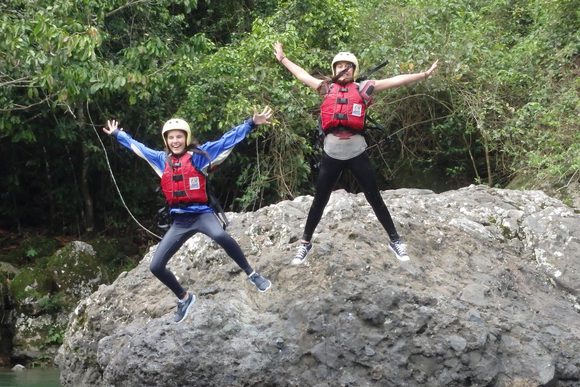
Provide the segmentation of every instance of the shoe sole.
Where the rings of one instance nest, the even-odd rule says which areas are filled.
[[[290,265],[299,266],[299,265],[303,265],[307,260],[308,255],[313,246],[310,244],[311,247],[307,251],[303,259],[299,259],[295,257],[290,263]]]
[[[256,289],[260,292],[266,292],[269,288],[270,290],[271,284],[272,286],[271,281],[269,281],[268,286],[263,290],[262,290],[258,288]]]
[[[410,257],[408,255],[404,256],[402,256],[398,255],[396,251],[389,245],[389,249],[393,252],[398,260],[402,262],[405,262],[410,260]]]
[[[305,258],[302,260],[301,260],[294,258],[291,262],[290,264],[294,266],[297,266],[302,265],[306,262],[306,258]]]
[[[188,307],[187,308],[182,319],[176,322],[178,324],[184,321],[187,317],[193,305],[196,301],[196,299],[195,295],[192,295],[192,300]]]

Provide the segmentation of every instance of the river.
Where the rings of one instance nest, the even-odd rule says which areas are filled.
[[[9,369],[0,369],[0,387],[60,387],[61,385],[59,381],[59,370],[56,368],[33,368],[29,369],[25,369],[21,371],[12,371]]]

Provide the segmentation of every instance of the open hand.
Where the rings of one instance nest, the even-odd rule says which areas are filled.
[[[285,57],[285,55],[282,47],[282,43],[278,41],[274,45],[274,53],[278,61],[282,61]]]
[[[273,113],[272,109],[268,106],[266,106],[263,110],[263,111],[259,113],[255,108],[254,111],[253,116],[252,118],[255,125],[270,124],[269,119],[272,117]]]
[[[430,77],[435,70],[437,69],[438,65],[438,60],[436,60],[426,72],[426,77]]]
[[[116,129],[123,130],[122,128],[119,129],[118,126],[118,121],[114,120],[107,120],[107,126],[103,128],[103,130],[106,134],[111,135]]]

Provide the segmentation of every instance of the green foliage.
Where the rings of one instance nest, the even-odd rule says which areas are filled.
[[[288,55],[306,68],[316,73],[325,74],[330,73],[329,60],[338,46],[345,47],[345,42],[357,27],[358,9],[355,2],[326,1],[287,2],[269,17],[255,20],[250,34],[240,35],[235,43],[223,47],[203,59],[193,71],[195,81],[188,89],[188,97],[180,109],[179,115],[190,117],[196,130],[196,136],[202,141],[217,138],[226,130],[251,114],[254,107],[273,106],[276,111],[276,122],[271,126],[258,127],[251,136],[246,147],[238,147],[235,158],[227,167],[235,169],[223,186],[239,188],[234,197],[239,209],[255,208],[300,194],[309,182],[309,164],[304,160],[312,155],[311,133],[316,126],[316,108],[319,99],[315,93],[300,85],[277,63],[272,52],[272,45],[279,40],[283,42]],[[341,25],[340,30],[325,29],[324,25]]]
[[[37,256],[38,254],[38,253],[34,248],[30,248],[26,251],[25,256],[29,258],[33,258]]]
[[[89,178],[103,168],[101,150],[97,144],[90,110],[103,113],[97,122],[102,124],[109,115],[106,111],[118,109],[119,104],[139,105],[136,114],[143,119],[152,118],[153,124],[161,120],[180,97],[173,86],[187,83],[188,73],[199,54],[212,48],[212,44],[201,34],[185,35],[185,14],[197,5],[196,1],[169,1],[128,3],[116,1],[87,1],[82,8],[75,1],[67,0],[57,3],[7,1],[1,5],[0,32],[4,38],[0,43],[0,99],[3,103],[0,112],[0,139],[3,147],[16,142],[30,154],[28,160],[39,161],[33,180],[26,175],[30,166],[23,170],[17,168],[2,185],[2,192],[6,192],[6,202],[12,205],[1,211],[10,218],[25,218],[27,223],[39,216],[35,209],[43,203],[46,217],[46,202],[48,198],[50,221],[56,223],[62,215],[67,225],[65,233],[91,227],[93,207],[86,206],[93,201]],[[34,187],[26,186],[15,190],[9,179],[16,174],[25,175],[25,179],[49,188],[48,197],[38,198],[42,203],[36,203],[26,192]],[[4,152],[0,162],[10,164],[24,152]],[[39,145],[43,146],[43,157],[39,157]],[[20,197],[27,197],[25,204]]]
[[[0,238],[0,247],[7,249],[7,253],[3,253],[2,261],[11,263],[17,266],[21,266],[27,264],[37,261],[52,254],[59,245],[58,241],[52,238],[41,235],[35,235],[28,233],[17,237],[7,233]]]
[[[441,178],[459,185],[474,181],[504,186],[519,175],[535,176],[560,186],[579,179],[577,62],[580,42],[577,3],[571,0],[556,1],[378,0],[277,0],[202,2],[191,0],[128,2],[118,0],[52,1],[11,0],[0,3],[0,168],[0,226],[12,228],[31,225],[49,227],[56,232],[81,235],[88,229],[135,233],[135,228],[116,195],[96,132],[112,116],[136,138],[153,147],[160,146],[159,129],[168,117],[180,115],[190,121],[200,141],[214,140],[252,113],[253,107],[273,106],[276,112],[274,125],[259,127],[240,145],[213,179],[214,188],[231,210],[250,209],[312,191],[311,168],[316,156],[311,141],[321,98],[292,77],[274,58],[272,44],[281,40],[288,57],[316,76],[329,75],[332,56],[341,49],[357,54],[362,72],[387,59],[389,63],[372,78],[425,70],[437,58],[441,69],[428,81],[378,94],[370,112],[388,130],[369,132],[371,155],[378,167],[381,188],[389,187],[402,171],[441,171]],[[140,219],[152,219],[159,205],[155,178],[144,163],[107,138],[111,167],[130,207]]]
[[[65,306],[65,302],[62,296],[58,293],[54,295],[47,295],[43,297],[38,300],[38,306],[41,312],[47,314],[53,315],[57,314],[62,311]]]
[[[62,344],[63,342],[64,337],[65,333],[65,328],[58,326],[52,326],[48,328],[48,333],[44,344],[47,346],[58,346]]]
[[[135,242],[131,240],[127,237],[119,239],[113,239],[109,237],[99,237],[89,242],[96,252],[95,256],[103,270],[106,277],[102,279],[106,282],[112,282],[121,272],[133,269],[141,258],[141,253],[136,251]],[[138,257],[136,260],[131,260],[132,255]]]
[[[430,80],[429,93],[434,99],[423,97],[426,101],[418,108],[416,92],[423,84],[410,89],[400,89],[388,96],[388,106],[380,99],[373,109],[381,111],[381,121],[392,127],[408,127],[409,123],[433,122],[422,126],[422,133],[407,133],[399,160],[390,160],[395,164],[410,156],[412,162],[429,159],[434,163],[445,162],[447,171],[470,170],[475,178],[493,185],[505,185],[518,173],[534,175],[541,171],[541,176],[559,185],[569,179],[578,179],[576,156],[568,151],[567,144],[576,143],[578,100],[577,85],[573,85],[574,61],[578,54],[578,13],[573,1],[554,2],[546,1],[482,2],[413,0],[397,2],[370,1],[365,4],[376,11],[364,14],[361,23],[368,27],[357,38],[363,63],[377,63],[385,58],[389,59],[392,73],[421,70],[436,57],[440,59],[440,73]],[[412,112],[410,120],[406,112]]]

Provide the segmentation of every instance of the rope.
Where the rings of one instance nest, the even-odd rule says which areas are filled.
[[[162,237],[156,234],[148,229],[142,224],[139,221],[133,214],[128,207],[125,201],[118,185],[115,177],[111,167],[107,151],[105,146],[93,122],[89,109],[89,104],[87,100],[87,113],[93,129],[100,143],[104,153],[107,166],[114,185],[121,201],[123,205],[133,220],[144,230],[161,241]]]

